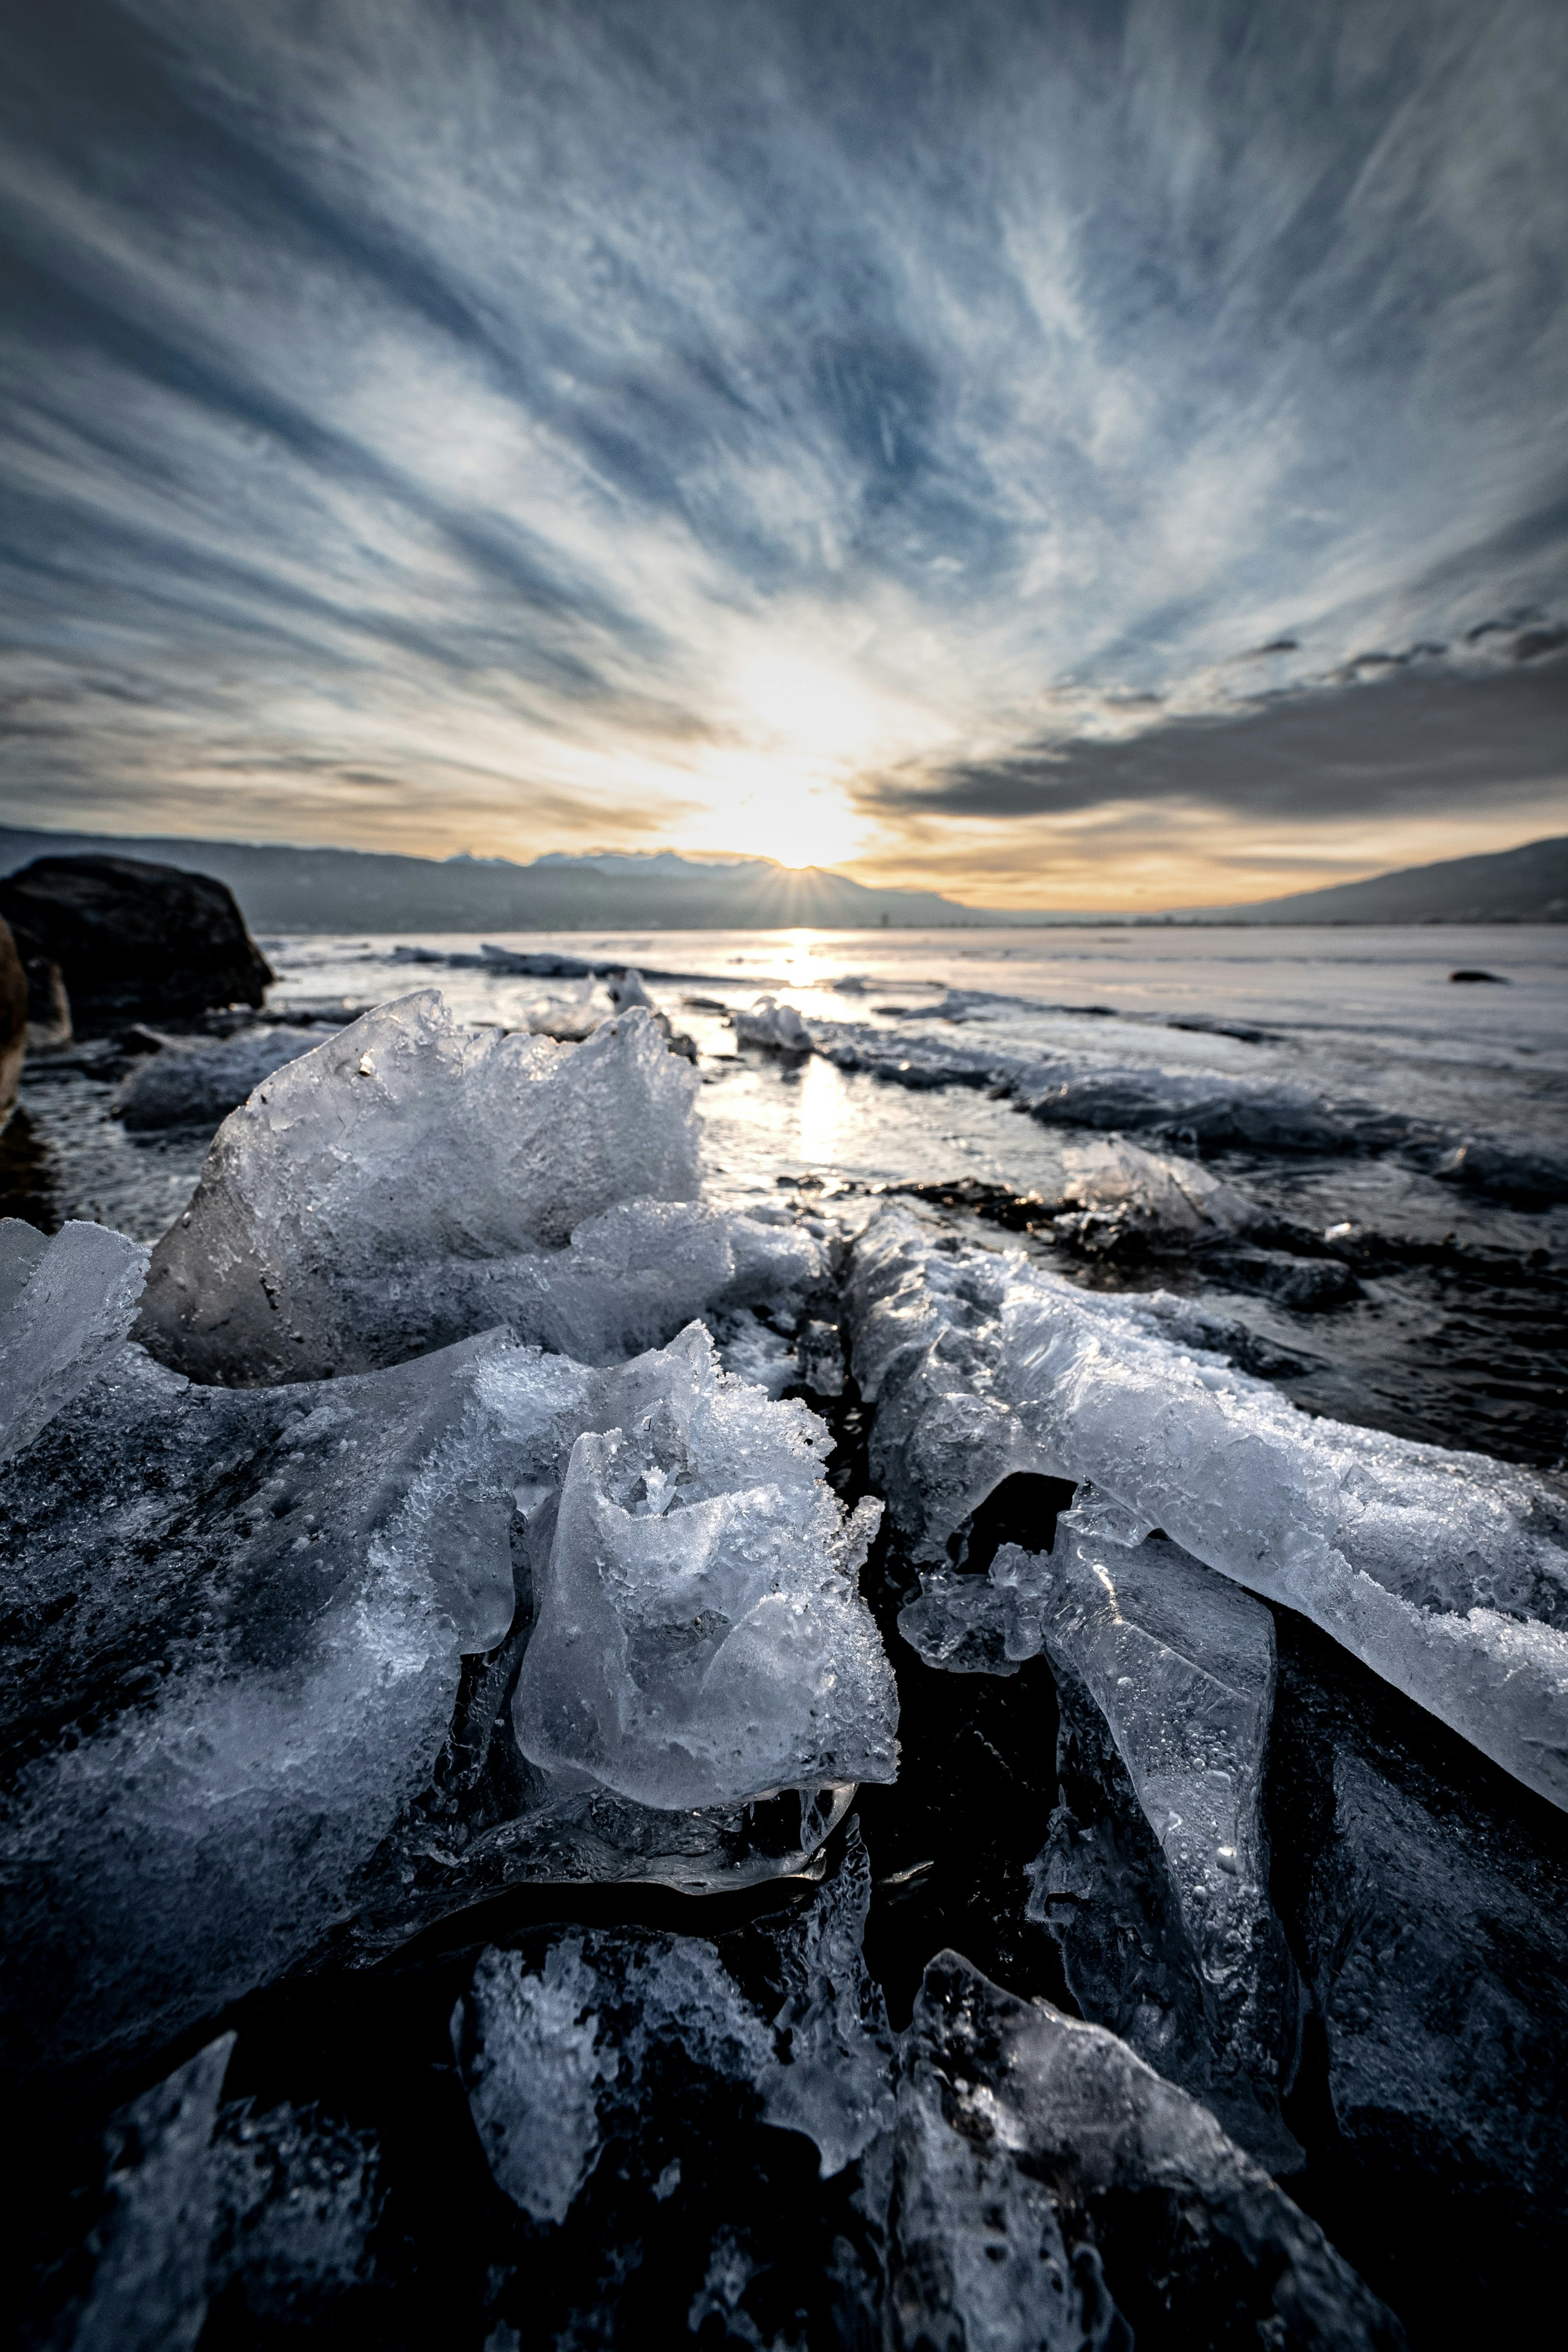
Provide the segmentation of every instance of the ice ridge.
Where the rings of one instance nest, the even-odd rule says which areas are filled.
[[[876,1403],[872,1470],[919,1558],[938,1565],[965,1520],[1004,1477],[1019,1470],[1092,1484],[1145,1534],[1158,1528],[1203,1564],[1301,1612],[1529,1786],[1568,1806],[1568,1535],[1562,1499],[1544,1480],[1510,1465],[1310,1416],[1187,1336],[1191,1311],[1167,1297],[1089,1294],[1014,1254],[996,1254],[934,1234],[903,1209],[883,1210],[857,1244],[847,1300],[861,1393]]]

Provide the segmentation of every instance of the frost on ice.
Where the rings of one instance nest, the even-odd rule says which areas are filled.
[[[27,1446],[50,1420],[102,1370],[124,1344],[134,1318],[148,1266],[148,1251],[125,1236],[93,1223],[71,1221],[49,1240],[22,1220],[0,1218],[0,1460]]]
[[[621,1376],[622,1426],[581,1433],[567,1464],[547,1570],[536,1593],[537,1622],[518,1682],[513,1718],[522,1753],[565,1785],[596,1783],[661,1810],[737,1803],[817,1780],[890,1780],[895,1773],[896,1698],[891,1672],[856,1582],[882,1507],[863,1501],[851,1517],[824,1480],[822,1426],[800,1405],[779,1404],[719,1372],[706,1333],[694,1327],[663,1355],[659,1378]]]
[[[465,1026],[449,1017],[438,992],[427,990],[379,1009],[276,1073],[219,1129],[189,1210],[154,1250],[141,1329],[149,1345],[174,1368],[204,1381],[253,1383],[371,1370],[506,1322],[523,1339],[604,1361],[664,1339],[737,1277],[728,1221],[700,1206],[695,1071],[669,1050],[650,1013],[639,1006],[601,1024],[580,1046]]]
[[[934,1237],[905,1211],[883,1211],[858,1244],[848,1306],[861,1393],[877,1403],[872,1470],[921,1558],[941,1562],[949,1538],[1002,1479],[1019,1471],[1090,1482],[1144,1534],[1158,1528],[1200,1562],[1301,1612],[1525,1783],[1563,1806],[1568,1795],[1568,1536],[1561,1500],[1544,1481],[1512,1466],[1309,1416],[1192,1339],[1192,1312],[1176,1298],[1089,1294],[1025,1261]]]

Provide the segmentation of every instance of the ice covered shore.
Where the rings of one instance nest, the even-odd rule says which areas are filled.
[[[643,1006],[615,1010],[581,1041],[465,1028],[422,991],[271,1071],[219,1132],[190,1209],[152,1253],[99,1226],[0,1227],[0,1540],[6,1564],[0,1805],[9,1887],[0,2031],[27,2114],[75,2118],[62,2231],[26,2323],[36,2342],[279,2341],[378,2314],[412,2341],[647,2343],[664,2328],[743,2344],[1124,2347],[1136,2340],[1398,2347],[1400,2325],[1286,2190],[1333,2162],[1451,2170],[1472,2200],[1517,2189],[1521,2229],[1550,2210],[1566,2168],[1550,2078],[1563,1959],[1550,1840],[1510,1822],[1464,1741],[1561,1806],[1568,1586],[1556,1490],[1505,1466],[1309,1418],[1229,1363],[1216,1323],[1168,1295],[1093,1292],[897,1208],[831,1224],[800,1201],[722,1213],[702,1199],[695,1074]],[[1078,1150],[1083,1213],[1255,1239],[1247,1199],[1180,1162],[1092,1141]],[[1012,1854],[951,1944],[953,1853],[1002,1832]],[[1021,1474],[1009,1541],[977,1553],[986,1509]],[[1439,1769],[1416,1756],[1397,1693],[1429,1710]],[[982,1749],[999,1770],[988,1820],[971,1773]]]

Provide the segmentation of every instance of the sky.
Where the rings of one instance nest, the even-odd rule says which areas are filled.
[[[1568,759],[1567,16],[1559,0],[52,0],[9,12],[0,58],[0,822],[523,857],[592,847],[760,854],[995,906],[1127,908],[1231,903],[1563,831]]]

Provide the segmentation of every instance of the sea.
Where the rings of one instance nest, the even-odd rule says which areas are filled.
[[[260,942],[276,973],[265,1018],[321,1028],[422,987],[437,987],[459,1018],[517,1029],[592,987],[570,969],[637,970],[653,1002],[695,1047],[708,1196],[727,1206],[807,1191],[820,1214],[851,1227],[885,1192],[904,1192],[993,1246],[1049,1255],[1069,1278],[1104,1286],[1188,1290],[1252,1337],[1252,1360],[1310,1412],[1560,1470],[1568,1439],[1568,930],[1549,926],[1272,928],[1171,925],[1094,929],[640,932],[286,937]],[[1296,1229],[1338,1237],[1354,1281],[1332,1305],[1294,1306],[1199,1261],[1113,1265],[1063,1251],[1051,1232],[1071,1148],[1113,1124],[1123,1098],[1140,1105],[1139,1143],[1193,1157]],[[211,1123],[131,1133],[115,1113],[127,1058],[113,1044],[33,1059],[0,1150],[0,1210],[48,1227],[84,1216],[153,1242],[185,1206],[211,1139]],[[784,1054],[738,1040],[734,1022],[766,997],[798,1010],[821,1050]],[[1250,1108],[1238,1131],[1188,1108],[1234,1098]],[[1498,1185],[1463,1180],[1496,1163],[1527,1172]]]

